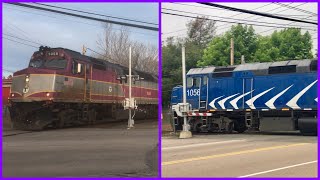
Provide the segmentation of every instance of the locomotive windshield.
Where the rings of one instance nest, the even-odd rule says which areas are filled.
[[[50,68],[61,69],[65,69],[67,65],[67,60],[63,59],[54,59],[48,60],[36,59],[38,60],[34,60],[30,61],[29,67],[40,68]]]

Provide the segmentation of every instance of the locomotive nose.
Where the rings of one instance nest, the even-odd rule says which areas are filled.
[[[24,93],[22,94],[25,94],[29,92],[29,86],[30,78],[30,74],[26,74],[25,79],[25,87],[24,87],[22,92]]]
[[[49,96],[46,94],[49,92],[53,92],[54,90],[55,79],[56,74],[38,74],[26,73],[28,74],[18,75],[13,77],[12,90],[11,98],[16,100],[16,101],[20,100],[25,101],[39,101],[47,99]]]

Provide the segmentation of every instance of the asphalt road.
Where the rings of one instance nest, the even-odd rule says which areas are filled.
[[[296,133],[279,133],[273,134],[251,133],[249,134],[199,134],[195,135],[190,139],[179,139],[175,136],[167,136],[162,138],[162,176],[165,177],[317,177],[317,137],[307,136],[302,136]]]
[[[3,133],[3,176],[6,177],[111,177],[153,177],[158,175],[158,131],[157,120],[141,121],[137,121],[134,129],[126,130],[126,122],[114,123],[92,126],[35,132],[14,131],[5,129]]]

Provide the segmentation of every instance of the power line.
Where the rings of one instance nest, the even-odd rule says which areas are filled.
[[[173,4],[178,5],[187,6],[201,8],[208,9],[212,9],[210,10],[215,9],[213,10],[227,11],[222,9],[211,7],[199,6],[191,4],[186,4],[174,2]]]
[[[256,10],[267,6],[272,4],[274,3],[271,3],[267,4],[267,5],[252,9],[252,10]],[[276,7],[278,8],[274,8],[270,10],[266,11],[265,12],[265,13],[276,10],[281,8],[283,7]],[[250,18],[255,16],[256,15],[251,15],[247,17],[246,18],[246,19]],[[259,17],[261,18],[252,19],[255,20],[261,19],[264,17]],[[244,14],[241,12],[237,14],[236,15]],[[225,24],[223,25],[227,25],[229,24]],[[232,17],[234,16],[229,16]],[[224,29],[226,28],[221,28]],[[280,12],[282,12],[281,10]]]
[[[94,15],[106,17],[111,18],[123,20],[142,23],[146,24],[157,25],[159,24],[147,22],[143,21],[137,20],[126,18],[117,17],[103,14],[94,13],[86,11],[77,10],[69,8],[59,7],[60,6],[49,5],[41,3],[33,3],[36,4],[49,7],[58,8],[71,11],[83,13]]]
[[[42,44],[32,41],[25,39],[15,36],[8,34],[4,33],[2,34],[13,38],[14,38],[28,42],[40,45],[40,46],[45,44]]]
[[[271,29],[260,32],[261,33],[267,32],[278,28],[271,28]],[[290,23],[286,24],[289,25],[294,23],[296,22],[292,22]],[[310,17],[311,17],[313,16],[309,16],[304,19],[306,19]]]
[[[31,47],[38,48],[38,47],[28,44],[26,44],[22,42],[17,41],[4,37],[3,38],[5,39],[19,44],[25,45]]]
[[[264,25],[259,24],[247,23],[241,23],[232,21],[218,20],[208,18],[204,18],[191,16],[178,14],[165,12],[162,12],[162,14],[166,14],[176,16],[191,18],[195,18],[207,20],[211,20],[220,22],[224,22],[238,24],[252,25],[255,26],[269,27],[284,28],[288,28],[290,27],[284,26],[280,26]],[[304,27],[303,29],[305,29]]]
[[[120,25],[137,28],[149,30],[154,31],[158,31],[158,29],[157,27],[153,27],[142,25],[135,24],[122,22],[110,20],[107,20],[93,17],[76,14],[67,12],[50,9],[36,6],[31,5],[27,4],[15,3],[8,3],[7,1],[7,4],[11,4],[12,5],[24,7],[34,9],[46,11],[55,13],[67,15],[80,18],[87,19],[91,20],[96,21],[102,22],[115,24]]]
[[[201,8],[212,9],[222,10],[224,11],[226,10],[216,8],[208,7],[199,6],[190,4],[175,3],[173,4],[188,6]],[[162,33],[163,35],[167,35],[172,33],[177,32],[183,31],[189,29],[187,28],[183,28],[185,29],[181,29],[179,30],[166,33]],[[274,3],[268,3],[268,4],[261,6],[258,7],[251,10],[256,10],[270,5]],[[221,27],[227,25],[229,25],[229,23],[224,23],[226,24],[222,24],[218,26],[216,26],[216,28]],[[227,16],[229,17],[233,17],[237,15],[242,14],[243,13],[238,13],[231,16]]]
[[[178,30],[165,33],[161,33],[164,34],[162,35],[167,34],[165,35],[170,34],[177,32],[183,31],[189,29],[187,28],[182,28],[184,29],[180,29]]]
[[[31,40],[33,39],[30,38],[30,34],[20,28],[16,25],[8,21],[5,21],[6,24],[7,22],[7,26],[3,26],[5,27],[9,27],[8,28],[14,31],[18,31],[16,30],[20,31],[17,33],[19,34],[25,38]],[[40,43],[42,43],[41,41]]]
[[[283,7],[279,7],[266,11],[265,12],[265,13],[268,12],[276,10],[281,8]],[[285,9],[283,10],[278,11],[275,13],[277,13],[283,12],[288,10],[290,9]],[[258,17],[252,20],[257,20],[265,18],[266,17]],[[299,4],[293,7],[298,7],[303,5],[307,3],[301,3],[303,4]],[[256,15],[252,15],[248,17],[247,18],[247,19],[255,16]],[[220,28],[220,30],[223,29],[230,28],[228,27],[223,27],[225,28]],[[302,18],[305,19],[309,19],[310,16],[306,17],[308,18]],[[288,3],[291,4],[293,3]],[[292,24],[294,23],[289,23]],[[228,25],[227,23],[226,25]]]
[[[240,12],[262,16],[271,18],[284,20],[298,22],[311,24],[318,25],[318,23],[317,22],[313,22],[307,21],[296,19],[286,17],[276,16],[271,14],[258,12],[256,11],[242,9],[226,6],[212,3],[200,2],[200,4],[203,4],[209,6],[218,7],[223,9],[227,9],[231,11],[235,11]]]
[[[184,4],[176,3],[174,4],[189,6],[201,8],[213,9],[217,9],[216,8],[210,7],[205,7],[193,5],[188,4]],[[229,28],[230,23],[224,23],[226,24],[222,24],[218,26],[216,26],[216,28],[223,29]],[[250,10],[255,10],[266,7],[273,4],[274,3],[269,3],[264,5],[263,5],[256,8]],[[282,8],[283,7],[279,7],[266,11],[265,12],[275,11],[274,10]],[[233,17],[244,13],[241,12],[236,14],[235,14],[231,16],[227,16],[230,17],[228,18]],[[187,28],[183,28],[185,29],[178,30],[177,32],[189,29]],[[246,19],[250,18],[255,16],[256,15],[252,15],[246,18]],[[302,3],[302,4],[295,6],[296,7],[300,6],[306,3]],[[261,19],[264,17],[259,17],[261,18],[253,19],[256,20]],[[282,12],[287,10],[283,10],[282,11],[278,11],[278,12]],[[168,35],[166,34],[168,33],[163,33],[163,35]],[[174,32],[170,32],[167,34],[170,34]],[[227,27],[223,27],[225,26],[227,25]],[[292,4],[291,2],[290,4]],[[223,10],[222,8],[221,10]],[[222,27],[224,28],[221,28]]]
[[[306,10],[294,7],[284,4],[280,3],[276,3],[277,5],[291,9],[306,13],[314,16],[317,16],[317,14]]]
[[[5,8],[14,10],[22,12],[27,13],[33,14],[41,16],[45,16],[47,17],[56,19],[70,22],[74,22],[88,25],[93,26],[100,27],[101,29],[101,25],[94,24],[88,23],[82,21],[78,21],[69,19],[59,18],[61,17],[52,16],[45,14],[41,14],[33,12],[26,11],[14,8],[10,8],[6,7]],[[155,35],[147,33],[140,32],[134,31],[129,30],[128,32],[139,34],[141,34],[149,36],[158,37],[158,35]],[[121,29],[116,28],[112,27],[113,30],[121,31]],[[64,14],[63,16],[65,16]],[[28,39],[30,39],[29,37]]]
[[[285,9],[283,10],[277,11],[274,13],[278,13],[283,12],[288,10],[290,9]],[[294,7],[298,7],[303,5],[307,3],[306,2],[304,3],[303,3],[293,6]],[[264,12],[268,12],[273,11],[277,9],[281,8],[283,7],[280,7],[270,10]],[[262,19],[266,17],[259,17],[254,19],[252,20],[255,20]],[[302,20],[305,20],[310,18],[312,16],[309,16],[305,18],[302,18]],[[276,28],[270,28],[272,29],[261,32],[260,33],[266,32],[274,29],[278,29]],[[294,22],[290,23],[286,24],[289,25],[296,23]],[[256,15],[252,15],[247,18],[253,17]],[[294,3],[290,3],[288,4],[292,4]],[[224,29],[226,28],[221,28]]]
[[[185,13],[198,15],[202,16],[206,16],[219,18],[224,19],[229,19],[239,21],[251,22],[258,23],[268,24],[279,25],[283,25],[285,24],[273,23],[265,22],[250,20],[246,20],[238,19],[227,17],[216,16],[205,14],[196,13],[185,11],[178,10],[166,8],[163,8],[163,9],[171,11],[180,12]],[[308,28],[311,26],[307,27]]]

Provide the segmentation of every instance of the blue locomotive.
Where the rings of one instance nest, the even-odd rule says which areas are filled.
[[[190,110],[187,113],[189,126],[192,131],[227,132],[237,131],[241,133],[249,129],[264,131],[284,131],[299,130],[303,134],[315,134],[317,130],[317,60],[293,60],[287,61],[260,63],[252,63],[230,66],[216,67],[212,66],[208,67],[190,69],[186,76],[187,80],[187,102]],[[174,126],[176,130],[182,129],[183,120],[179,105],[182,101],[182,86],[177,86],[172,89],[171,100]]]

